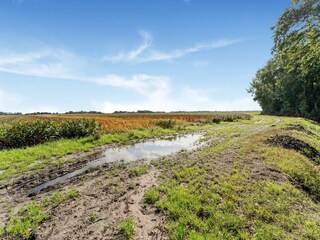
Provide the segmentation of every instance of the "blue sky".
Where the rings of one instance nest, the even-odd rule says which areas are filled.
[[[260,108],[246,91],[257,70],[262,67],[269,58],[272,45],[272,27],[285,8],[291,4],[289,0],[232,0],[226,1],[208,0],[29,0],[0,0],[0,111],[21,112],[47,111],[60,112],[82,110],[94,110],[108,112],[119,110],[134,111],[144,109],[157,111],[194,110],[255,110]]]

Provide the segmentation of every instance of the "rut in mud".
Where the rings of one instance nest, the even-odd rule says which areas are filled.
[[[266,140],[266,144],[267,143],[274,146],[279,146],[283,147],[287,149],[294,150],[313,160],[314,161],[319,164],[320,162],[320,153],[313,147],[301,140],[295,138],[289,135],[278,135],[270,137]]]

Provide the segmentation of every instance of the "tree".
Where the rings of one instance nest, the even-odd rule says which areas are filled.
[[[294,2],[294,5],[286,9],[273,28],[274,32],[274,46],[272,50],[272,59],[261,69],[256,74],[248,91],[254,96],[254,100],[258,101],[262,109],[264,114],[273,114],[308,117],[320,121],[320,4],[319,0],[301,0]]]

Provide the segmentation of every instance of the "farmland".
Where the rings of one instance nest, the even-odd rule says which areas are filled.
[[[250,118],[250,115],[243,113],[228,113],[218,112],[216,113],[211,113],[203,114],[205,113],[185,114],[182,113],[178,114],[110,114],[78,114],[40,115],[18,116],[4,116],[0,117],[0,122],[9,124],[9,123],[22,121],[23,122],[31,122],[37,120],[54,120],[58,121],[83,119],[94,120],[99,123],[104,127],[104,132],[111,133],[120,132],[124,132],[130,130],[142,128],[148,128],[156,126],[157,122],[161,120],[167,120],[171,119],[180,123],[212,122],[229,121],[240,119],[246,119]]]
[[[3,128],[17,124],[27,124],[37,122],[93,121],[100,126],[98,136],[94,133],[88,135],[71,138],[52,139],[29,147],[7,149],[0,151],[1,210],[0,214],[1,222],[0,231],[4,239],[60,239],[67,235],[73,239],[78,239],[84,236],[89,239],[298,239],[318,239],[320,235],[320,207],[319,203],[320,183],[319,165],[320,157],[320,128],[318,123],[299,118],[264,116],[257,113],[189,113],[184,114],[68,115],[23,116],[9,116],[1,118]],[[195,148],[188,148],[178,152],[153,159],[144,158],[137,161],[127,162],[119,161],[92,168],[72,178],[34,194],[28,194],[29,190],[41,184],[78,170],[100,157],[102,153],[118,149],[124,149],[142,144],[164,143],[173,136],[182,137],[192,133],[201,134],[200,145]],[[156,139],[149,143],[147,139]]]

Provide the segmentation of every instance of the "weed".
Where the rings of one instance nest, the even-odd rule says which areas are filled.
[[[148,171],[149,167],[147,164],[145,164],[141,166],[134,167],[131,169],[130,170],[130,174],[135,177],[138,176],[140,176],[144,174]]]
[[[98,220],[98,216],[94,211],[90,216],[90,218],[89,219],[91,223],[93,223],[97,221]]]
[[[47,207],[55,207],[64,201],[70,199],[75,198],[79,195],[76,190],[71,190],[71,191],[64,193],[57,192],[50,197],[46,197],[40,202],[32,202],[18,209],[17,212],[12,211],[10,215],[10,219],[4,226],[0,228],[0,236],[5,236],[11,239],[34,239],[34,235],[36,230],[41,223],[46,220],[50,218],[50,213],[44,209]]]
[[[129,240],[133,238],[135,227],[135,225],[132,219],[130,218],[128,219],[126,219],[120,222],[119,226],[120,232],[125,238],[125,239]]]
[[[49,215],[45,212],[43,211],[43,207],[41,204],[37,203],[31,203],[27,205],[26,206],[19,209],[17,214],[12,213],[10,217],[10,221],[8,222],[3,230],[4,233],[12,238],[20,238],[31,239],[36,229],[41,222],[49,218]]]
[[[145,202],[149,204],[153,204],[159,200],[160,196],[160,195],[159,191],[155,188],[150,188],[152,189],[148,189],[145,194]]]

